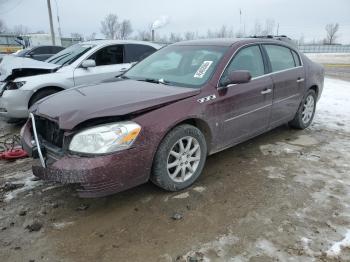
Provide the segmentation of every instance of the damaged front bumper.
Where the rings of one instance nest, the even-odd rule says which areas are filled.
[[[33,93],[32,91],[28,90],[23,90],[19,89],[17,90],[7,90],[3,91],[1,96],[0,97],[0,115],[4,117],[11,118],[27,118],[29,113],[28,112],[28,107],[29,101]]]
[[[107,155],[90,157],[80,156],[62,152],[58,152],[53,150],[42,141],[41,146],[46,168],[38,161],[33,166],[33,174],[38,177],[44,180],[53,181],[68,184],[79,184],[78,193],[80,197],[100,197],[116,193],[138,185],[148,181],[151,168],[151,154],[135,148],[133,148]],[[32,133],[32,124],[29,120],[22,129],[21,134],[22,145],[25,151],[34,158],[39,158],[38,149]]]

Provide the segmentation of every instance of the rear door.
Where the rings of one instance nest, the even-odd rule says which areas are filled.
[[[220,83],[224,82],[230,72],[238,70],[248,70],[252,76],[252,80],[248,83],[232,85],[219,92],[219,96],[216,101],[218,112],[222,120],[223,126],[220,138],[221,147],[226,147],[240,142],[250,137],[263,132],[268,128],[272,102],[273,84],[270,76],[266,74],[268,69],[262,55],[261,49],[258,44],[242,48],[233,58],[225,70],[221,78]]]
[[[131,64],[124,61],[124,45],[112,45],[110,46],[104,47],[98,50],[87,59],[95,60],[97,66],[88,68],[83,68],[79,66],[74,70],[74,79],[75,85],[78,85],[90,83],[97,83],[108,79],[113,78],[121,74],[125,70],[129,68]]]
[[[273,102],[270,125],[272,127],[278,126],[287,122],[293,118],[297,110],[302,97],[302,90],[304,90],[305,80],[304,82],[305,74],[304,69],[302,66],[299,55],[293,50],[284,46],[272,44],[264,44],[263,46],[268,58],[272,77],[274,85]]]

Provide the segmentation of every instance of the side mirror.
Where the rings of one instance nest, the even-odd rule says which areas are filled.
[[[252,77],[249,71],[245,70],[238,70],[230,73],[227,80],[222,83],[225,87],[226,87],[233,84],[239,84],[248,83],[251,79]]]
[[[83,61],[81,65],[81,67],[87,69],[85,68],[96,67],[96,63],[95,60],[91,59],[86,59],[88,60]]]

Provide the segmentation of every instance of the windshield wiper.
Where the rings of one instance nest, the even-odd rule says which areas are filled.
[[[158,79],[147,78],[143,79],[138,79],[138,81],[143,81],[153,83],[161,84],[165,85],[169,85],[170,83],[170,82],[163,79]]]

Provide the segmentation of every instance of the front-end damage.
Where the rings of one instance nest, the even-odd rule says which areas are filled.
[[[42,130],[38,130],[38,143],[35,138],[32,121],[28,120],[21,132],[22,145],[26,152],[32,157],[36,159],[32,167],[34,175],[44,180],[68,184],[75,184],[80,197],[101,197],[120,192],[140,184],[147,182],[151,169],[152,155],[150,147],[133,147],[127,150],[111,154],[86,156],[71,153],[68,149],[68,145],[73,135],[73,132],[64,132],[62,139],[62,146],[60,147],[52,141],[50,141],[50,135],[53,140],[55,133],[48,134],[43,139]],[[44,165],[40,160],[40,151],[43,157]],[[36,121],[40,126],[40,120]]]

